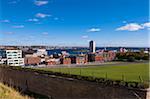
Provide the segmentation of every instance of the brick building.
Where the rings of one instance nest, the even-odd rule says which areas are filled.
[[[111,61],[115,59],[116,57],[116,53],[112,51],[109,51],[108,54],[108,60]]]
[[[87,55],[79,55],[77,56],[70,56],[71,60],[71,63],[74,64],[83,64],[87,63],[88,60]]]
[[[100,54],[96,54],[95,57],[95,61],[98,62],[104,62],[104,58],[102,53]]]
[[[41,58],[39,57],[33,56],[29,56],[24,58],[25,65],[37,65],[41,63]]]
[[[115,59],[116,55],[116,53],[112,51],[102,51],[104,52],[100,52],[93,54],[88,54],[88,62],[102,62],[111,61]]]
[[[88,62],[94,62],[95,60],[95,54],[88,54]]]
[[[47,60],[46,61],[46,65],[56,65],[60,64],[60,59],[51,58]]]
[[[68,57],[64,57],[66,58],[61,58],[60,60],[60,64],[71,64],[71,59]]]

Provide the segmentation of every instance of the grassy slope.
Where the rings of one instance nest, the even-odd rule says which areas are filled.
[[[141,77],[144,82],[148,82],[149,80],[149,68],[148,64],[140,63],[142,64],[130,64],[122,66],[99,66],[95,67],[81,68],[42,68],[43,70],[50,71],[54,71],[58,72],[69,73],[78,75],[82,74],[80,75],[90,76],[106,78],[106,77],[110,79],[115,79],[120,80],[124,79],[126,81],[133,81],[140,82]],[[140,75],[140,78],[139,77]]]
[[[26,96],[22,96],[17,92],[13,89],[6,86],[0,83],[0,99],[30,99]]]

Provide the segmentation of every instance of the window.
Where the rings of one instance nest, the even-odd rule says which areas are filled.
[[[13,62],[13,60],[9,60],[9,62]]]

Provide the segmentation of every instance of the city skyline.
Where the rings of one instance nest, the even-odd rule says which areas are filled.
[[[88,46],[88,42],[93,39],[96,43],[96,46],[114,46],[119,47],[117,46],[132,47],[149,47],[150,45],[148,40],[149,36],[148,29],[149,31],[150,25],[148,11],[148,0],[88,0],[31,0],[1,0],[0,3],[1,7],[0,8],[0,45],[39,45],[62,46]]]

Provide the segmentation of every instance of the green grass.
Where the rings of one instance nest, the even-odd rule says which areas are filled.
[[[71,74],[87,76],[91,76],[101,78],[105,78],[115,80],[123,80],[129,82],[127,81],[142,82],[140,81],[144,82],[149,83],[149,67],[148,63],[142,63],[138,64],[129,64],[121,66],[96,66],[86,67],[78,68],[80,67],[72,68],[39,68],[45,71],[49,71],[60,72]]]

